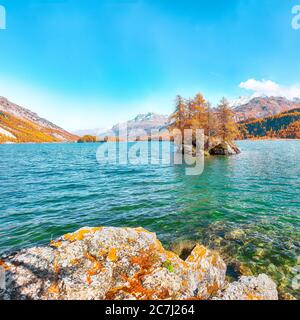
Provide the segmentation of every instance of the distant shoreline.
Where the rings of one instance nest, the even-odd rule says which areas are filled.
[[[258,138],[260,139],[253,138],[249,139],[235,140],[238,141],[296,141],[300,140],[300,139],[292,138],[291,139],[287,138],[271,138],[267,137],[269,138]]]
[[[24,145],[43,144],[79,144],[75,141],[67,141],[65,142],[22,142],[4,143],[0,143],[0,145]],[[247,141],[300,141],[300,139],[294,139],[296,138],[291,139],[285,138],[271,138],[267,137],[269,138],[265,138],[253,139],[255,138],[247,139],[243,139],[235,140],[236,142]],[[86,142],[81,144],[92,144],[109,143],[113,143],[111,142],[118,143],[123,143],[127,141],[121,141],[117,142],[113,141],[98,141],[96,142]],[[164,142],[169,140],[151,140],[153,141],[142,140],[138,141],[130,140],[126,142]],[[169,141],[172,142],[174,141]]]

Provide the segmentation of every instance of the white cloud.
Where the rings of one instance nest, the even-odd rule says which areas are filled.
[[[254,97],[263,96],[278,96],[285,97],[289,99],[298,98],[300,98],[300,85],[283,86],[277,83],[270,80],[261,80],[261,81],[253,79],[250,79],[245,82],[240,83],[239,87],[253,92],[252,96]]]

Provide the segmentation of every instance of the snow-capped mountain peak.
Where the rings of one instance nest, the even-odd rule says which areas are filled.
[[[250,100],[254,97],[250,96],[240,96],[239,98],[230,100],[229,103],[230,107],[234,108],[239,106],[244,105],[250,102]]]

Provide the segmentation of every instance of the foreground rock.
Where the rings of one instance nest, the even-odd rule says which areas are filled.
[[[277,299],[276,284],[264,274],[257,277],[243,277],[238,281],[230,284],[225,280],[226,265],[217,253],[211,251],[200,245],[196,245],[185,261],[179,258],[175,253],[165,250],[154,234],[140,228],[85,228],[71,234],[66,235],[53,242],[48,246],[25,249],[14,255],[2,258],[0,266],[5,273],[6,289],[0,291],[0,299],[200,299]]]
[[[239,148],[232,142],[223,142],[218,144],[209,150],[209,154],[212,155],[220,155],[229,156],[239,154],[240,152]]]
[[[224,300],[276,300],[278,299],[277,295],[277,291],[275,283],[265,274],[262,274],[257,277],[250,277],[242,276],[238,282],[234,282],[228,285],[228,286],[224,291],[219,294],[219,299]]]

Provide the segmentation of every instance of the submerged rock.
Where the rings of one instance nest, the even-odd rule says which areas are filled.
[[[278,300],[278,295],[275,283],[265,274],[262,274],[257,277],[249,277],[243,276],[236,282],[229,284],[227,288],[223,292],[219,294],[219,299],[224,300]]]
[[[232,142],[223,142],[219,144],[218,144],[209,150],[209,154],[212,155],[223,155],[227,156],[239,154],[240,152],[239,148]]]
[[[229,285],[225,279],[226,265],[218,254],[198,244],[193,249],[185,261],[173,252],[165,250],[155,235],[141,228],[117,228],[102,227],[98,228],[84,228],[51,242],[49,246],[37,247],[23,250],[11,256],[2,258],[1,265],[5,270],[5,285],[0,291],[0,299],[131,299],[250,299],[257,297],[264,299],[277,299],[277,292],[275,283],[265,275],[250,278],[242,277],[240,281]]]
[[[225,235],[225,239],[228,240],[239,240],[245,238],[246,234],[242,229],[233,229],[235,230],[226,233]]]

